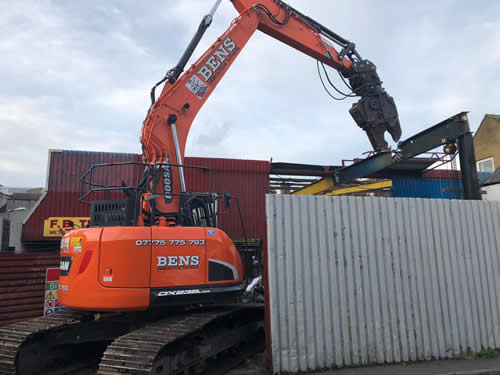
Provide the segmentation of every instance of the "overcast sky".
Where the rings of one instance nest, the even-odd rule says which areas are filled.
[[[176,63],[203,16],[212,6],[213,0],[172,0],[149,2],[123,1],[94,1],[0,0],[0,184],[11,186],[44,186],[48,148],[140,153],[139,135],[143,119],[149,104],[149,88]],[[376,64],[385,88],[395,98],[399,111],[404,139],[460,111],[470,111],[471,126],[475,131],[485,113],[500,113],[500,0],[457,1],[361,0],[336,1],[289,0],[290,4],[356,44],[361,55]],[[238,158],[335,165],[343,159],[352,159],[371,149],[368,139],[352,120],[348,110],[354,100],[335,102],[326,95],[318,79],[315,62],[310,58],[257,31],[196,118],[190,134],[186,151],[187,156]],[[194,56],[199,57],[228,26],[237,13],[229,0],[224,0],[215,16],[214,22]]]

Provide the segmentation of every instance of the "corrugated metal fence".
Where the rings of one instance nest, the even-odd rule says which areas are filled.
[[[53,253],[31,254],[0,254],[0,326],[22,320],[43,315],[44,307],[46,269],[52,267],[59,267],[59,252],[51,252]]]
[[[478,352],[483,347],[500,347],[500,207],[498,202],[433,199],[377,198],[267,195],[268,245],[273,371],[302,371],[330,367],[451,357],[468,348]]]

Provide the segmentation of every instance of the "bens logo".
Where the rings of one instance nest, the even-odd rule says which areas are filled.
[[[230,55],[237,47],[236,43],[228,36],[221,45],[217,49],[214,54],[210,57],[202,68],[197,73],[202,76],[206,82],[208,82]],[[212,78],[215,79],[215,76]]]
[[[157,267],[164,269],[195,269],[199,268],[200,260],[200,256],[157,256]]]

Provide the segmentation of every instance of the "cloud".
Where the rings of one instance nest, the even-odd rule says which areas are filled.
[[[202,134],[195,139],[194,143],[194,147],[208,147],[210,149],[221,147],[223,144],[231,135],[232,123],[228,121],[226,121],[219,126],[213,126],[208,129],[204,130]]]
[[[48,149],[68,149],[102,151],[125,150],[130,148],[131,136],[124,136],[121,132],[102,129],[97,132],[65,117],[65,105],[58,97],[40,97],[36,98],[22,97],[8,97],[0,96],[0,121],[2,132],[0,139],[0,169],[2,177],[2,184],[9,186],[44,186],[44,179]]]
[[[140,116],[144,116],[149,108],[150,102],[149,94],[150,87],[145,85],[137,87],[130,87],[113,89],[108,93],[98,98],[99,103],[116,111],[133,114]]]
[[[44,185],[47,148],[82,149],[122,152],[138,152],[140,128],[149,104],[149,90],[178,60],[197,29],[202,16],[209,11],[213,3],[204,0],[159,2],[153,8],[132,2],[62,2],[26,0],[4,9],[0,15],[2,34],[9,36],[0,40],[0,80],[0,174],[4,185]],[[356,43],[359,53],[377,64],[385,88],[395,99],[399,109],[404,139],[462,110],[470,110],[471,128],[476,129],[484,113],[497,113],[500,94],[500,20],[500,3],[493,1],[473,3],[463,0],[416,3],[396,0],[376,3],[363,0],[347,2],[313,2],[305,0],[289,0],[291,5]],[[348,110],[354,100],[335,102],[328,98],[318,79],[314,60],[257,31],[194,120],[185,154],[193,156],[245,158],[335,165],[358,156],[371,148],[367,138],[350,117]],[[229,1],[223,1],[211,26],[191,60],[190,65],[225,31],[238,14]]]

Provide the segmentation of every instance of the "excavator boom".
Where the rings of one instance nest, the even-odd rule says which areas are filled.
[[[384,138],[385,131],[389,132],[395,141],[399,140],[401,133],[396,106],[393,99],[384,90],[374,64],[362,58],[356,50],[355,45],[279,0],[263,0],[256,4],[253,0],[232,0],[233,4],[240,14],[233,22],[229,28],[184,74],[180,75],[204,32],[211,22],[212,14],[205,16],[198,31],[177,66],[168,72],[163,81],[167,81],[157,101],[154,96],[154,88],[152,92],[152,104],[143,125],[141,139],[143,146],[144,158],[147,163],[175,163],[182,166],[187,136],[194,118],[253,34],[257,29],[310,56],[320,63],[336,69],[348,83],[353,92],[346,96],[361,96],[360,100],[351,107],[350,112],[355,121],[367,134],[372,145],[376,151],[386,150],[388,145]],[[186,192],[182,167],[177,167],[161,172],[165,178],[158,177],[158,182],[154,184],[154,192],[159,197],[151,201],[153,210],[160,212],[164,216],[178,211],[179,197],[174,194]]]

